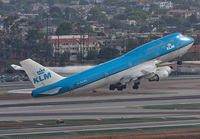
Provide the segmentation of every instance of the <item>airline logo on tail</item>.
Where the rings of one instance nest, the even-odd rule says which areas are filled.
[[[37,71],[38,77],[33,78],[34,85],[36,83],[38,83],[51,78],[51,73],[50,72],[46,73],[45,74],[45,69],[41,69],[41,68]]]

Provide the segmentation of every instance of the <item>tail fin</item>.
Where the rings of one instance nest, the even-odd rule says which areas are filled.
[[[63,77],[59,75],[47,68],[30,59],[26,59],[26,60],[20,62],[20,63],[22,67],[23,68],[30,79],[35,87],[38,88],[52,84],[57,82],[63,79],[65,77]]]

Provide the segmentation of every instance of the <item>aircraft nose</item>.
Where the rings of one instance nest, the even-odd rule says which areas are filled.
[[[181,35],[180,40],[186,43],[193,43],[194,41],[195,40],[191,37]]]
[[[191,44],[192,43],[194,42],[194,39],[191,37],[186,36]]]

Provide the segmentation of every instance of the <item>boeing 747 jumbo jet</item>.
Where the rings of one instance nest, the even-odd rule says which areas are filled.
[[[187,52],[189,48],[193,45],[195,39],[179,34],[180,33],[175,33],[154,41],[150,42],[139,47],[118,58],[112,60],[92,68],[76,74],[65,78],[46,68],[30,59],[25,60],[20,62],[22,67],[18,66],[16,68],[20,69],[25,71],[32,82],[36,89],[32,91],[32,97],[52,96],[71,91],[83,91],[96,89],[103,86],[108,85],[110,90],[117,90],[121,91],[126,88],[126,85],[133,84],[133,89],[138,89],[138,87],[142,78],[146,78],[150,81],[158,81],[167,78],[171,72],[171,68],[167,66],[159,67],[159,65],[172,59],[179,58]],[[181,60],[176,63],[181,64]]]

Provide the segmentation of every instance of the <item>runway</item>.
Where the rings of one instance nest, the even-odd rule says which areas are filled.
[[[88,131],[101,130],[110,130],[119,129],[119,126],[121,129],[126,128],[143,128],[154,127],[158,127],[162,126],[163,127],[172,126],[176,126],[195,125],[199,125],[199,121],[197,120],[190,120],[186,121],[183,122],[185,122],[183,125],[182,121],[161,122],[145,123],[132,123],[118,124],[100,125],[92,125],[78,126],[74,126],[54,127],[47,127],[43,129],[37,128],[19,129],[13,130],[13,131],[11,134],[9,130],[0,130],[0,135],[3,136],[10,135],[27,134],[34,134],[49,133],[66,132],[84,131]]]
[[[194,77],[177,77],[156,83],[143,82],[140,89],[136,91],[131,89],[131,86],[121,93],[116,91],[112,92],[105,87],[98,90],[101,92],[89,92],[84,95],[74,94],[59,96],[34,99],[30,97],[17,99],[14,98],[15,94],[9,95],[4,92],[0,93],[3,98],[7,94],[10,99],[0,101],[0,121],[3,126],[0,126],[0,136],[27,135],[33,134],[54,133],[60,132],[67,133],[80,131],[107,130],[125,129],[146,128],[177,126],[192,126],[196,125],[198,127],[200,124],[200,78],[196,76]],[[92,123],[92,125],[88,125],[87,122],[74,125],[74,123],[67,125],[55,125],[57,119],[62,119],[66,122],[69,121],[78,122],[89,119],[98,123]],[[23,127],[26,123],[32,123],[25,129],[21,129],[19,125]],[[139,123],[137,118],[143,118],[147,121],[140,122]],[[120,120],[121,119],[129,119],[128,123]],[[48,120],[52,120],[51,125],[47,126]],[[31,87],[29,86],[22,88],[16,88],[15,84],[15,90]],[[137,120],[133,122],[133,118],[136,118]],[[161,121],[153,118],[163,119]],[[187,117],[187,119],[182,119],[182,117]],[[112,120],[119,119],[118,122]],[[38,125],[35,123],[43,123]],[[13,125],[15,124],[19,124],[18,126]],[[148,121],[149,118],[153,120]],[[175,120],[169,118],[175,118]],[[110,123],[104,123],[110,121]]]

